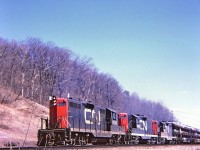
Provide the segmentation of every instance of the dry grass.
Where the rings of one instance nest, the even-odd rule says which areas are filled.
[[[0,147],[3,147],[4,144],[13,141],[11,142],[18,143],[21,147],[24,143],[24,146],[32,146],[36,145],[37,137],[37,131],[39,127],[40,129],[40,118],[43,117],[47,117],[48,115],[48,108],[47,108],[32,101],[25,99],[20,98],[22,99],[14,101],[9,104],[0,104]],[[27,138],[26,136],[27,133]]]

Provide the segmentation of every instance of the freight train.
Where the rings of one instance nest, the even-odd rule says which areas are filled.
[[[200,143],[200,130],[187,126],[179,124],[175,122],[162,121],[162,122],[154,120],[149,119],[143,115],[139,114],[129,114],[125,112],[120,113],[112,109],[104,107],[97,106],[89,102],[83,101],[78,100],[70,98],[57,98],[53,95],[49,100],[49,118],[41,118],[41,129],[39,129],[37,135],[38,139],[37,144],[38,146],[57,145],[71,145],[102,144],[141,144],[139,143],[148,144],[165,144],[188,143]]]

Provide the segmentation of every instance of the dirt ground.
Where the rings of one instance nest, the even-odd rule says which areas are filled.
[[[163,146],[136,146],[128,147],[130,146],[120,147],[121,148],[117,147],[102,148],[90,149],[91,150],[104,150],[102,149],[106,150],[104,149],[109,150],[200,150],[200,144],[199,146],[193,145],[189,146],[191,145],[187,146],[189,145],[181,145],[183,146],[177,145],[166,145],[168,146],[164,145],[165,146],[161,145]]]
[[[41,125],[40,118],[43,117],[47,117],[48,115],[48,108],[47,108],[32,101],[24,99],[20,100],[18,100],[9,104],[0,104],[0,148],[5,146],[3,145],[10,143],[11,143],[18,146],[23,146],[21,145],[28,146],[34,146],[36,145],[37,137],[37,131],[40,127]]]
[[[184,145],[182,146],[174,145],[170,146],[172,145],[168,146],[170,145],[166,146],[155,146],[151,147],[153,146],[138,147],[128,147],[120,148],[120,150],[200,150],[200,146],[190,146],[186,145],[188,146]],[[109,150],[118,150],[118,148],[112,148]]]

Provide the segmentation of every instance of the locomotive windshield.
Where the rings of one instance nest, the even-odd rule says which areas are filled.
[[[112,119],[115,120],[116,120],[116,113],[114,112],[112,112]]]
[[[60,102],[56,105],[59,106],[66,106],[66,102]]]

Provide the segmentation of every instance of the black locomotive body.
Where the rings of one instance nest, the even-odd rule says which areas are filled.
[[[102,143],[112,142],[116,142],[116,141],[120,135],[124,134],[124,133],[123,129],[119,126],[118,125],[118,115],[115,111],[110,109],[97,106],[88,102],[83,102],[72,99],[69,99],[69,115],[68,119],[69,123],[69,127],[71,131],[71,138],[80,141],[79,138],[81,139],[85,139],[88,141],[87,142],[95,144]]]

